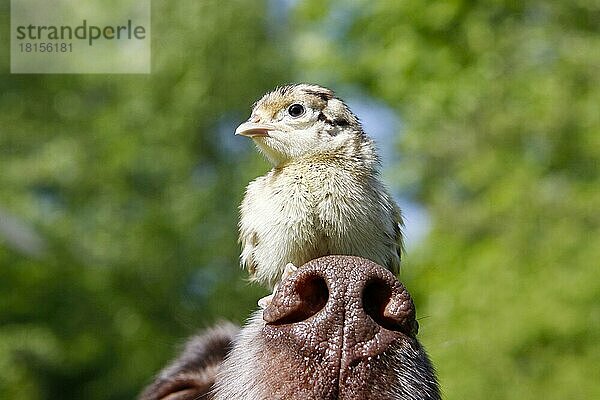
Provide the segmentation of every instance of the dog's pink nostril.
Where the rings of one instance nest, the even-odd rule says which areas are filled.
[[[318,274],[312,273],[303,273],[291,278],[284,282],[273,299],[271,303],[264,311],[263,318],[268,324],[277,325],[298,323],[306,320],[320,311],[327,303],[329,296],[329,291],[324,278]]]
[[[410,335],[415,335],[417,328],[415,317],[415,311],[413,303],[408,293],[403,287],[393,286],[385,280],[379,279],[372,279],[365,284],[362,293],[362,303],[365,313],[371,317],[375,323],[388,330],[397,331]]]

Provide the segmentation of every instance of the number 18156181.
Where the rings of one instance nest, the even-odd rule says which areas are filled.
[[[29,42],[25,43],[20,43],[19,46],[21,53],[29,53],[33,52],[40,53],[68,53],[72,52],[72,43],[32,43]]]

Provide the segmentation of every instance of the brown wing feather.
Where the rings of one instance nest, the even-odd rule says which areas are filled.
[[[392,273],[397,274],[400,272],[400,265],[402,254],[405,250],[404,249],[403,235],[402,231],[404,224],[402,216],[400,210],[397,206],[394,206],[393,216],[392,214],[394,230],[392,239],[395,244],[394,252],[391,256],[386,266]]]

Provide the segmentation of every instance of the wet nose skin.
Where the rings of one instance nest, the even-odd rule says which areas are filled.
[[[268,348],[283,350],[295,367],[295,373],[316,378],[298,384],[298,388],[307,384],[315,398],[330,399],[343,398],[348,399],[381,398],[380,393],[388,392],[392,385],[399,385],[398,374],[390,371],[390,362],[398,364],[399,360],[391,360],[385,355],[402,353],[406,364],[411,364],[411,354],[421,358],[421,349],[415,337],[417,330],[414,305],[407,290],[389,271],[370,261],[358,257],[342,256],[328,256],[307,263],[281,284],[263,315],[265,323],[263,334]],[[396,365],[396,369],[410,366]]]

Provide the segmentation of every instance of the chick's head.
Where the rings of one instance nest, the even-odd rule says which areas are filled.
[[[364,134],[359,121],[344,102],[334,96],[331,90],[320,86],[308,84],[295,84],[279,87],[266,94],[254,104],[250,118],[236,129],[235,134],[252,138],[259,149],[275,167],[296,159],[334,153],[361,141]]]

